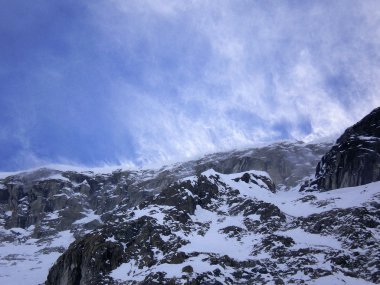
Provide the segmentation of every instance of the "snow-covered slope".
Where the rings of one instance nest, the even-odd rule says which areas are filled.
[[[48,276],[47,284],[190,284],[307,284],[369,284],[380,282],[379,240],[380,182],[323,192],[304,186],[314,180],[315,166],[331,145],[282,142],[253,149],[247,149],[209,155],[197,160],[165,166],[159,169],[97,171],[77,169],[39,169],[0,177],[0,284],[42,284]]]
[[[126,170],[114,169],[85,169],[59,166],[15,173],[2,173],[0,177],[0,283],[19,284],[23,279],[29,284],[38,284],[46,279],[48,270],[59,255],[63,253],[72,241],[113,220],[113,212],[115,208],[130,209],[166,188],[172,183],[185,177],[198,174],[212,167],[223,173],[231,173],[253,169],[268,171],[277,183],[276,189],[290,189],[314,172],[314,167],[319,159],[328,148],[330,144],[311,144],[282,142],[262,147],[240,150],[209,155],[197,160],[165,166],[159,169]]]
[[[32,237],[32,227],[26,230],[19,228],[13,228],[10,230],[1,229],[0,234],[3,238],[0,247],[0,284],[42,284],[46,279],[49,269],[57,259],[68,247],[74,240],[73,234],[68,230],[59,232],[47,239],[38,239]],[[12,237],[16,235],[16,239],[12,238],[7,240],[3,237]]]
[[[137,207],[129,210],[115,209],[113,222],[75,242],[50,271],[47,284],[75,284],[80,281],[84,284],[132,284],[134,280],[144,284],[229,284],[321,284],[328,282],[332,284],[368,284],[379,281],[380,220],[378,207],[380,200],[380,182],[328,193],[303,193],[295,189],[288,192],[276,192],[267,173],[254,171],[226,175],[209,170],[199,175],[183,179]],[[92,246],[95,239],[98,246]],[[72,259],[79,256],[78,260]]]

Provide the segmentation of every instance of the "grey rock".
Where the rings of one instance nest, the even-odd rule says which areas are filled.
[[[239,195],[239,191],[233,191],[221,181],[219,175],[213,175],[207,176],[201,175],[191,180],[178,182],[161,191],[157,196],[152,197],[138,205],[135,210],[129,209],[122,213],[116,211],[114,215],[127,217],[123,222],[111,222],[71,245],[68,251],[64,253],[50,270],[46,284],[67,284],[64,282],[77,282],[69,284],[90,284],[95,281],[99,284],[117,284],[108,274],[119,264],[123,262],[135,262],[139,268],[149,268],[156,265],[160,262],[165,262],[169,264],[182,264],[188,259],[200,254],[196,252],[188,254],[178,250],[189,242],[175,235],[174,232],[181,231],[189,234],[195,229],[207,229],[208,225],[195,222],[191,218],[194,214],[196,207],[200,206],[213,211],[215,204],[225,202],[230,196]],[[106,248],[109,244],[110,237],[115,245],[123,245],[122,254],[117,255],[121,259],[117,262],[108,260],[115,257],[102,255],[95,262],[96,266],[79,260],[89,260],[94,253],[91,247],[87,248],[83,245],[93,244],[95,240],[100,248]],[[140,284],[178,284],[172,279],[168,278],[163,274],[148,274]],[[271,214],[275,219],[279,215],[284,215],[276,208],[269,208],[267,204],[263,204],[262,208],[258,205],[254,212],[259,215],[265,220],[270,220]],[[198,275],[193,278],[185,275],[186,284],[220,284],[207,275]],[[242,229],[237,227],[228,227],[222,231],[232,236],[241,233]],[[237,261],[225,257],[227,266],[241,266]],[[183,270],[184,274],[193,274],[193,267],[184,265]],[[163,224],[158,223],[157,219],[149,216],[157,213],[163,216]],[[273,183],[265,179],[266,191],[271,192]],[[253,181],[253,176],[249,175],[248,185],[258,185],[258,180]],[[133,218],[140,211],[148,214],[141,217]],[[116,266],[101,267],[101,264],[111,264]],[[240,209],[235,211],[237,215],[245,209]],[[162,260],[157,260],[156,255],[162,256]],[[180,212],[184,218],[176,218]],[[262,204],[258,200],[255,205]]]
[[[327,154],[323,156],[317,166],[315,178],[308,186],[316,189],[329,190],[346,187],[351,187],[361,185],[380,180],[380,108],[377,108],[356,124],[346,130]]]

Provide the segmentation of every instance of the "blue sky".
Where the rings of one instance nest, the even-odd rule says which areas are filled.
[[[14,171],[53,163],[81,165],[90,167],[105,165],[144,166],[194,158],[203,154],[285,139],[295,139],[309,141],[336,135],[380,104],[380,5],[378,1],[174,1],[168,0],[110,1],[0,0],[0,171]]]

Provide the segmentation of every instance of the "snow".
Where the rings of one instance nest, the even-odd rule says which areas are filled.
[[[115,236],[113,236],[108,238],[104,241],[109,242],[117,242],[117,240],[113,237]]]
[[[337,189],[331,191],[321,192],[299,192],[299,187],[296,187],[288,191],[280,191],[273,193],[264,188],[263,188],[251,183],[249,184],[242,181],[235,182],[234,178],[238,178],[247,172],[231,174],[222,174],[218,173],[213,170],[209,170],[202,173],[202,175],[211,176],[219,175],[221,181],[234,189],[238,189],[241,195],[276,205],[281,211],[291,216],[300,217],[320,213],[337,208],[348,208],[361,206],[374,199],[374,196],[379,194],[380,185],[380,181],[360,186]],[[307,202],[303,202],[299,199],[312,194],[316,198]],[[269,177],[267,173],[260,171],[248,171],[248,173]],[[319,202],[324,201],[328,202],[327,205],[322,206],[315,201]],[[265,187],[265,183],[261,185]]]
[[[295,244],[294,247],[298,248],[319,247],[327,247],[337,249],[342,249],[342,247],[341,243],[331,236],[324,236],[316,234],[313,234],[306,232],[299,228],[295,228],[287,231],[282,231],[277,234],[282,235],[290,237],[294,240]]]
[[[166,236],[164,235],[160,235],[160,237],[164,242],[168,242],[170,239],[170,235]]]
[[[358,136],[358,139],[366,141],[378,141],[380,139],[379,137],[369,136]]]
[[[325,276],[315,280],[310,280],[308,281],[310,285],[327,285],[325,284],[334,285],[351,285],[349,284],[356,285],[374,285],[374,283],[366,281],[362,279],[358,279],[343,275],[342,273],[338,272],[333,275]]]
[[[53,174],[55,175],[50,175],[50,176],[38,179],[38,181],[54,180],[61,180],[69,182],[71,181],[69,179],[65,177],[60,174]]]
[[[182,268],[189,265],[192,266],[193,269],[195,273],[201,273],[205,272],[212,271],[218,268],[218,269],[223,270],[222,266],[216,265],[210,265],[210,263],[206,261],[208,257],[207,255],[202,255],[202,254],[195,257],[192,257],[188,259],[184,263],[180,264],[170,264],[164,263],[157,266],[154,270],[155,271],[161,271],[166,272],[168,277],[170,278],[183,275]]]
[[[211,176],[218,176],[220,181],[226,184],[234,189],[238,189],[241,195],[248,197],[270,202],[271,200],[276,199],[275,195],[267,189],[267,185],[260,180],[257,179],[258,185],[251,183],[247,183],[240,180],[239,181],[235,181],[236,178],[240,178],[246,173],[250,173],[254,174],[258,176],[262,176],[271,179],[268,173],[263,171],[259,171],[253,170],[245,172],[240,173],[228,174],[223,174],[219,173],[212,169],[209,169],[201,174],[212,179]]]
[[[66,171],[72,171],[80,173],[84,173],[88,175],[102,175],[111,174],[116,171],[133,170],[137,170],[138,168],[137,166],[131,163],[127,162],[119,165],[107,165],[96,167],[88,167],[76,165],[54,164],[41,165],[41,166],[34,168],[11,172],[0,172],[0,180],[10,176],[17,175],[24,173],[30,173],[42,169],[48,169],[52,170],[65,172]],[[56,178],[59,179],[61,178]]]
[[[100,215],[95,214],[95,211],[91,210],[87,210],[89,211],[83,212],[81,213],[85,215],[85,217],[74,222],[73,224],[85,224],[91,222],[95,220],[100,221],[98,222],[102,223]]]
[[[186,181],[190,181],[191,185],[193,186],[195,185],[197,180],[198,180],[198,177],[196,176],[191,176],[181,179],[179,179],[179,181],[180,183]]]
[[[198,256],[187,259],[186,262],[179,264],[173,264],[163,263],[153,266],[150,268],[145,267],[143,268],[138,268],[134,261],[124,263],[110,273],[110,276],[116,280],[123,281],[128,281],[132,280],[137,281],[143,281],[146,276],[150,273],[159,272],[165,272],[167,278],[171,278],[181,276],[188,273],[182,272],[182,269],[186,266],[190,265],[193,269],[193,273],[202,273],[212,271],[218,269],[222,271],[225,275],[228,275],[228,269],[225,269],[218,265],[211,265],[207,260],[209,256],[202,254],[198,255]]]
[[[153,206],[151,205],[147,207],[142,209],[138,209],[133,211],[134,213],[133,220],[135,220],[139,218],[144,216],[148,216],[153,218],[156,219],[159,224],[163,225],[164,223],[165,213],[164,215],[163,211],[168,211],[172,209],[173,209],[173,207],[167,206]]]
[[[193,197],[194,197],[194,194],[190,191],[187,189],[181,189],[188,195],[186,196]]]
[[[46,279],[49,269],[61,254],[58,252],[52,252],[48,254],[44,254],[40,251],[47,247],[51,248],[56,247],[62,247],[67,248],[70,243],[74,241],[73,235],[68,231],[64,231],[59,233],[51,242],[39,243],[37,245],[37,239],[28,239],[25,243],[13,242],[15,243],[5,242],[0,245],[0,276],[1,284],[13,285],[26,284],[42,284]],[[24,230],[16,229],[11,229],[20,233],[24,236],[26,236],[32,232]]]
[[[281,211],[289,215],[298,217],[303,216],[307,216],[320,213],[338,208],[342,209],[361,206],[365,205],[369,201],[373,200],[375,195],[379,194],[380,185],[380,181],[360,186],[337,189],[325,192],[313,192],[301,193],[296,189],[285,192],[279,192],[272,195],[268,195],[268,197],[260,197],[265,201],[272,203],[279,207]],[[299,199],[308,195],[312,195],[317,198],[307,202],[303,202]],[[317,202],[325,201],[329,202],[327,205],[321,206]]]
[[[210,210],[197,206],[194,215],[190,216],[195,226],[188,232],[180,230],[167,236],[160,235],[163,241],[168,242],[176,235],[189,242],[178,250],[187,253],[200,252],[198,256],[188,258],[181,264],[158,263],[150,268],[139,268],[135,260],[123,264],[111,272],[110,276],[117,280],[126,281],[130,280],[141,281],[151,272],[166,272],[168,278],[184,275],[183,268],[188,265],[192,266],[194,273],[208,272],[219,268],[225,277],[230,275],[234,279],[229,268],[223,268],[218,265],[210,265],[209,258],[213,255],[226,255],[237,260],[246,260],[271,259],[270,253],[262,251],[254,256],[252,252],[265,236],[247,231],[244,225],[245,219],[260,221],[260,215],[251,215],[246,217],[242,215],[232,216],[228,214],[230,209],[237,204],[227,205],[227,195],[230,188],[239,190],[240,196],[248,199],[267,202],[275,205],[284,213],[289,216],[300,217],[319,213],[337,208],[346,208],[364,206],[371,207],[369,203],[379,195],[380,181],[357,187],[339,189],[326,192],[299,192],[297,188],[287,191],[271,192],[261,180],[257,180],[259,185],[242,181],[234,181],[245,173],[249,173],[270,178],[266,172],[260,171],[250,171],[232,174],[222,174],[211,169],[201,173],[211,180],[217,182],[222,199],[211,202],[216,209]],[[2,284],[37,284],[45,281],[48,270],[60,254],[56,251],[45,255],[40,251],[47,247],[62,247],[67,248],[74,239],[70,231],[62,231],[50,241],[39,243],[34,239],[29,238],[32,228],[26,230],[18,228],[8,230],[0,229],[0,234],[12,234],[28,240],[24,243],[14,242],[3,243],[0,247],[0,279]],[[332,236],[325,236],[309,233],[299,228],[274,232],[278,235],[290,237],[296,242],[292,249],[315,247],[329,249],[342,249],[342,244]],[[315,281],[307,279],[310,278],[299,270],[294,277],[306,280],[308,284],[373,284],[368,282],[345,276],[338,272],[332,276],[323,277]],[[132,220],[145,216],[152,217],[160,224],[165,225],[165,213],[174,209],[170,206],[150,205],[142,209],[135,209]],[[101,222],[101,216],[96,214],[92,209],[83,213],[85,217],[73,223],[77,225],[97,220]],[[315,254],[316,266],[330,270],[331,264],[325,261],[324,255]],[[236,226],[241,228],[239,239],[223,232],[223,229],[230,226]],[[138,172],[142,179],[154,176],[155,172]],[[163,260],[163,252],[157,249],[153,249],[157,260]],[[181,190],[183,196],[196,196],[183,186]],[[54,212],[47,215],[47,220],[53,220],[58,218],[58,212]],[[191,176],[180,180],[183,181],[190,180],[193,185],[198,181],[197,177]],[[66,179],[58,173],[43,179]],[[316,198],[303,202],[302,198],[312,195]],[[118,242],[113,235],[106,240],[112,242]],[[373,228],[374,236],[378,237],[380,233]]]
[[[137,265],[135,265],[134,261],[132,261],[128,263],[124,263],[117,268],[112,271],[111,270],[110,276],[116,280],[126,281],[131,280],[139,281],[143,281],[146,275],[146,271],[141,270],[143,269],[138,269]]]
[[[86,178],[85,180],[79,183],[77,183],[73,181],[71,181],[72,185],[75,187],[81,186],[84,185],[90,187],[89,183],[88,182]]]
[[[194,232],[191,234],[183,237],[190,242],[179,249],[185,253],[198,252],[205,252],[223,255],[228,255],[238,260],[245,260],[250,257],[250,255],[252,244],[252,237],[245,237],[239,242],[235,239],[227,238],[225,234],[222,234],[220,230],[228,226],[237,226],[244,227],[243,216],[224,216],[222,217],[213,212],[203,209],[199,206],[197,206],[193,220],[195,222],[208,223],[210,227],[203,236]]]
[[[69,199],[70,198],[69,195],[66,194],[66,193],[62,193],[60,194],[56,194],[52,196],[55,197],[65,197]]]

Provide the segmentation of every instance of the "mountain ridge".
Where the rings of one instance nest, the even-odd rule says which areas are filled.
[[[338,139],[334,145],[283,142],[259,148],[239,150],[208,155],[200,159],[171,165],[154,170],[118,170],[107,173],[83,172],[42,169],[0,178],[0,279],[10,285],[32,280],[35,284],[107,284],[347,284],[345,283],[366,284],[380,283],[380,206],[379,179],[372,175],[371,181],[354,179],[352,184],[338,183],[336,188],[327,186],[326,181],[341,171],[351,173],[364,162],[374,174],[380,169],[377,162],[371,164],[371,155],[366,155],[368,143],[373,153],[380,153],[376,138],[380,138],[377,130],[380,125],[378,108],[368,115],[374,120],[369,127],[360,127],[369,123],[365,118],[347,130],[350,143]],[[354,159],[342,159],[342,164],[336,163],[336,149],[355,153]],[[358,171],[357,175],[366,175],[367,171]]]
[[[370,203],[378,193],[379,183],[362,189],[366,198],[356,196],[356,202],[351,202],[351,197],[343,201],[341,195],[333,196],[334,192],[325,194],[296,196],[289,200],[288,193],[275,192],[265,173],[248,172],[226,175],[210,170],[197,176],[181,180],[132,209],[114,210],[118,218],[74,243],[65,254],[60,257],[49,273],[47,284],[136,284],[215,284],[285,284],[311,281],[341,272],[357,278],[363,278],[378,282],[378,273],[371,268],[371,263],[376,259],[379,246],[370,229],[379,228],[378,209],[367,206],[356,207]],[[331,267],[319,268],[320,259]],[[299,271],[303,273],[303,278],[294,276]],[[348,226],[343,221],[356,221]],[[98,253],[106,254],[91,260]],[[352,248],[367,248],[363,252]],[[334,206],[341,202],[339,209]],[[325,227],[319,222],[324,220]],[[350,255],[351,250],[357,255]],[[295,195],[301,192],[293,191]],[[307,208],[309,212],[303,215]],[[356,192],[350,191],[351,196]],[[97,246],[93,246],[95,239]]]

